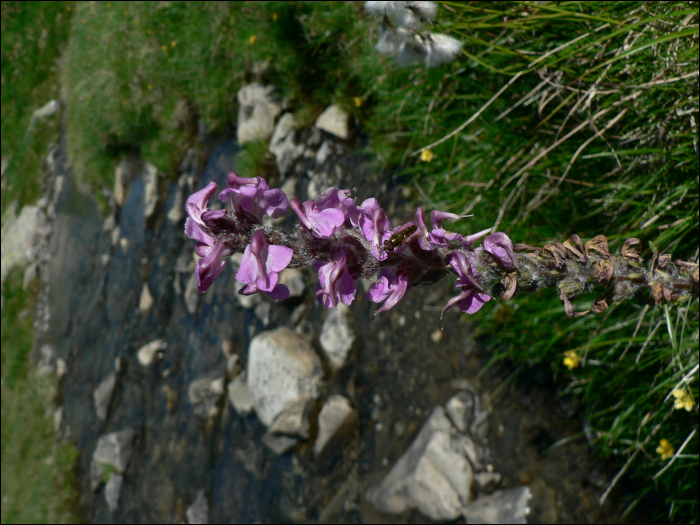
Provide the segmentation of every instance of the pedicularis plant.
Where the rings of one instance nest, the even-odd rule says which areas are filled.
[[[245,286],[238,293],[245,295],[262,293],[275,300],[285,300],[289,294],[287,287],[279,282],[279,273],[286,268],[312,267],[319,277],[315,293],[325,308],[336,307],[339,302],[349,305],[356,298],[356,279],[378,276],[365,297],[371,301],[383,304],[374,315],[393,308],[411,287],[421,284],[432,284],[451,274],[456,276],[457,295],[448,300],[441,314],[456,306],[466,313],[473,314],[496,295],[507,301],[517,292],[531,292],[543,287],[557,288],[569,318],[605,311],[610,304],[629,299],[658,304],[680,303],[698,295],[699,286],[698,265],[678,260],[671,262],[671,255],[656,252],[647,264],[639,254],[640,240],[632,237],[624,242],[618,256],[611,255],[606,237],[600,234],[584,244],[578,235],[539,247],[513,242],[505,233],[486,230],[465,237],[445,229],[442,222],[467,217],[435,210],[431,212],[432,229],[427,228],[423,208],[417,208],[414,220],[392,228],[386,214],[374,197],[358,206],[349,191],[331,187],[314,200],[303,202],[295,198],[290,199],[279,189],[270,189],[263,177],[244,178],[230,172],[227,176],[227,188],[220,192],[219,198],[229,209],[209,210],[208,203],[219,187],[214,182],[189,197],[186,204],[188,217],[185,227],[186,235],[197,242],[196,281],[200,292],[205,292],[223,269],[227,256],[244,252],[236,279]],[[263,224],[263,216],[282,217],[290,205],[300,221],[291,233]],[[570,300],[578,295],[592,291],[597,284],[604,288],[589,310],[576,312]],[[473,245],[483,237],[480,247]]]

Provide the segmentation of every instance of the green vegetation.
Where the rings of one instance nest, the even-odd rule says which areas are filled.
[[[614,252],[628,236],[642,239],[645,258],[656,249],[686,260],[698,261],[698,3],[687,2],[442,3],[434,29],[465,41],[464,53],[453,63],[437,69],[399,69],[373,51],[380,21],[366,17],[359,3],[268,3],[88,2],[62,4],[2,3],[2,151],[11,160],[3,181],[2,207],[15,198],[29,203],[37,194],[40,157],[56,133],[57,118],[26,134],[31,113],[57,94],[58,81],[65,96],[68,148],[76,174],[96,189],[111,185],[115,165],[126,152],[137,150],[170,175],[195,136],[198,117],[214,135],[230,132],[237,116],[236,92],[251,76],[253,62],[270,60],[269,82],[278,86],[299,120],[311,123],[329,103],[339,104],[355,116],[369,136],[366,154],[377,161],[377,170],[409,183],[417,204],[475,216],[453,226],[464,233],[495,226],[517,241],[538,246],[576,233],[585,239],[603,233]],[[664,310],[631,303],[612,306],[606,313],[568,320],[554,290],[487,304],[477,315],[463,319],[488,336],[494,363],[508,358],[519,371],[535,365],[546,365],[568,393],[580,397],[590,426],[588,436],[607,463],[639,481],[641,491],[629,497],[629,509],[650,504],[659,520],[698,521],[698,301]],[[254,171],[268,169],[262,146],[246,146],[245,165]],[[682,379],[693,410],[673,410],[673,391]],[[683,453],[668,461],[655,451],[662,437]],[[577,311],[589,308],[592,295],[573,300]],[[59,72],[52,64],[67,41]],[[424,147],[435,155],[431,162],[420,161]],[[576,353],[571,371],[562,361]],[[3,338],[3,379],[6,370]]]

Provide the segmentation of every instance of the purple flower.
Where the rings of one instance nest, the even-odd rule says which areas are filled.
[[[220,193],[219,198],[223,203],[230,199],[233,211],[238,213],[245,212],[254,217],[261,223],[265,214],[273,218],[278,218],[285,214],[288,208],[288,202],[286,194],[279,189],[270,189],[266,181],[262,177],[248,178],[239,177],[236,173],[231,172],[227,174],[227,188]]]
[[[475,280],[478,274],[469,263],[465,254],[458,252],[453,252],[450,256],[449,260],[450,264],[459,276],[455,282],[456,287],[461,288],[462,292],[457,296],[450,299],[441,313],[441,320],[445,312],[454,306],[458,306],[463,312],[472,314],[478,311],[484,303],[492,299],[489,295],[480,291]]]
[[[318,262],[314,263],[313,268],[318,274],[319,278],[319,282],[316,286],[316,294],[319,301],[323,304],[325,308],[336,307],[339,301],[349,306],[354,299],[356,292],[354,281],[349,272],[347,265],[347,258],[345,252],[340,249],[335,249],[332,254],[333,261],[325,264]]]
[[[488,233],[492,230],[490,229],[483,230],[477,233],[466,236],[461,239],[461,244],[468,249],[471,250],[474,242],[475,242]]]
[[[377,281],[371,285],[369,291],[364,297],[375,303],[384,302],[384,304],[375,312],[375,316],[380,313],[394,307],[403,297],[410,287],[407,274],[401,271],[395,276],[391,271],[383,269]]]
[[[442,226],[442,222],[446,219],[458,219],[463,217],[456,214],[435,210],[431,212],[432,231],[428,232],[425,222],[425,211],[420,207],[416,209],[415,222],[418,228],[416,234],[410,238],[411,241],[417,238],[419,247],[426,251],[430,251],[434,250],[436,246],[447,247],[449,242],[454,241],[462,241],[463,237],[457,233],[446,231]]]
[[[338,228],[345,223],[345,214],[341,209],[334,207],[329,207],[323,208],[316,205],[316,201],[307,201],[303,203],[298,198],[292,198],[290,201],[291,207],[298,216],[300,221],[305,227],[311,231],[314,236],[320,239],[330,238]],[[322,203],[326,205],[333,204],[338,204],[331,198],[327,198],[325,193],[321,195]]]
[[[238,292],[243,295],[250,295],[254,293],[261,292],[272,299],[279,300],[285,299],[290,295],[287,286],[278,283],[280,272],[289,265],[294,251],[287,247],[268,244],[265,236],[262,230],[257,230],[252,236],[250,245],[246,247],[241,261],[241,265],[235,277],[239,282],[247,285]]]
[[[375,198],[371,198],[364,201],[360,207],[361,212],[358,221],[358,225],[365,239],[371,243],[370,252],[377,260],[382,261],[386,259],[387,255],[384,249],[384,241],[388,240],[391,236],[391,228],[390,223],[384,211],[379,205]]]
[[[224,258],[233,254],[233,251],[225,246],[223,240],[218,240],[211,246],[207,247],[207,253],[197,261],[195,273],[196,282],[200,293],[204,293],[211,285],[215,279],[221,272],[225,264]],[[204,252],[201,247],[199,242],[195,251],[198,255],[202,255]],[[201,251],[197,251],[199,247]]]
[[[210,182],[206,187],[199,191],[192,194],[186,201],[186,210],[191,220],[200,225],[205,225],[201,217],[204,212],[208,211],[208,202],[217,190],[218,186],[215,182]]]
[[[506,269],[513,270],[515,267],[515,255],[513,249],[513,244],[510,238],[505,233],[497,232],[490,235],[484,240],[483,247],[485,251],[497,259]]]

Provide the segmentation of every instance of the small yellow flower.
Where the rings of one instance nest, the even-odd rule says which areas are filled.
[[[111,7],[112,4],[111,3],[107,3],[107,6],[108,8]]]
[[[127,100],[123,100],[123,104],[125,107],[128,103],[128,102]]]
[[[674,407],[679,410],[683,408],[687,411],[691,411],[693,409],[694,405],[692,398],[685,390],[676,388],[672,393],[675,398]]]
[[[421,161],[427,162],[431,162],[434,158],[434,156],[433,152],[429,149],[425,149],[421,151]]]
[[[117,136],[121,136],[121,132],[120,130],[116,130],[118,131],[116,132]]]
[[[356,107],[361,107],[362,105],[362,98],[360,97],[354,97],[354,100],[353,98]]]
[[[576,351],[571,350],[566,352],[565,353],[565,357],[563,361],[564,365],[570,370],[571,370],[579,366],[580,362],[580,358]]]
[[[135,21],[134,21],[136,25],[139,25],[140,21],[139,19],[135,19]]]
[[[94,5],[91,5],[90,8],[92,10],[94,10]]]
[[[664,438],[660,440],[659,448],[658,446],[656,452],[660,455],[662,460],[665,461],[669,459],[673,456],[675,452],[673,447],[671,443],[666,439]]]
[[[162,48],[163,51],[166,52],[167,52],[168,48],[167,49],[167,45],[163,45]]]
[[[175,47],[177,45],[177,41],[172,41],[171,44],[172,47]]]
[[[88,95],[87,99],[90,100],[92,100],[92,95]]]
[[[148,90],[152,90],[153,86],[150,84],[148,84]]]
[[[252,35],[249,39],[249,44],[254,44],[256,40],[256,35]]]
[[[274,22],[275,21],[279,18],[278,17],[277,13],[273,13],[272,17]]]
[[[88,39],[91,39],[92,37],[91,33],[90,35],[89,33],[87,36]]]

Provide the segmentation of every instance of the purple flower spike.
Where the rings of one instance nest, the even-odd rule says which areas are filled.
[[[218,186],[215,182],[210,182],[206,187],[190,196],[186,202],[186,210],[190,218],[195,222],[200,225],[204,224],[201,217],[203,213],[208,210],[208,202],[217,190]]]
[[[415,223],[417,226],[417,231],[415,235],[419,235],[418,244],[421,249],[425,251],[431,251],[436,249],[430,242],[430,235],[425,224],[425,213],[422,207],[418,207],[415,214]]]
[[[287,247],[268,244],[265,236],[262,230],[258,230],[252,236],[250,245],[246,247],[241,261],[241,265],[236,275],[236,279],[241,283],[247,285],[239,292],[243,295],[248,295],[260,291],[272,299],[279,300],[286,299],[289,295],[289,291],[286,286],[278,283],[280,272],[289,265],[294,251]]]
[[[490,295],[480,292],[474,288],[468,288],[457,296],[450,299],[441,314],[441,321],[445,313],[445,312],[454,306],[458,306],[464,313],[472,314],[477,312],[483,305],[483,304],[491,299]]]
[[[361,213],[359,220],[359,226],[365,239],[371,243],[370,252],[377,260],[382,261],[386,259],[387,255],[383,248],[384,242],[391,237],[391,228],[390,223],[384,211],[379,205],[376,199],[371,198],[364,201],[360,207]]]
[[[206,246],[206,254],[204,254],[205,248],[199,242],[195,251],[200,255],[205,255],[197,261],[195,273],[196,283],[200,292],[203,293],[209,288],[215,279],[221,272],[225,264],[224,258],[232,255],[233,251],[225,247],[224,242],[221,240],[216,242],[213,246]]]
[[[292,209],[298,216],[300,221],[306,228],[310,230],[314,236],[320,239],[330,238],[334,234],[335,230],[344,224],[345,218],[344,212],[336,208],[318,209],[314,206],[314,201],[307,201],[303,203],[298,198],[292,198],[290,202]]]
[[[484,240],[483,247],[485,251],[500,261],[506,269],[511,270],[515,268],[515,255],[513,249],[513,244],[510,238],[505,233],[497,232],[490,235]]]
[[[288,202],[286,194],[279,189],[270,189],[266,181],[261,177],[247,178],[240,177],[232,172],[227,174],[227,188],[220,193],[219,198],[223,203],[230,199],[233,211],[238,213],[245,212],[256,218],[260,224],[265,214],[273,218],[283,217],[288,208]]]
[[[357,292],[354,283],[347,266],[347,258],[345,252],[340,249],[335,249],[332,255],[334,261],[324,264],[318,262],[313,265],[314,270],[318,273],[320,282],[316,285],[316,292],[318,300],[323,304],[325,308],[337,307],[338,301],[350,306]]]
[[[386,270],[381,273],[378,281],[371,285],[369,291],[364,297],[375,303],[385,302],[374,314],[375,316],[394,307],[404,296],[410,286],[408,282],[408,274],[401,272],[395,276],[390,271]]]

